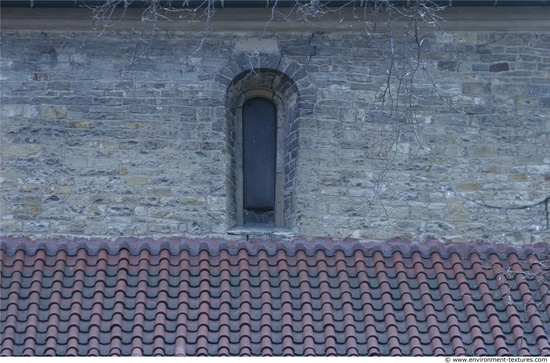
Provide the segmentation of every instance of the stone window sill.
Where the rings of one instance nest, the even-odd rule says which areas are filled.
[[[258,225],[250,226],[247,225],[243,226],[236,226],[231,228],[226,232],[230,235],[234,235],[247,236],[247,238],[252,236],[259,237],[264,237],[286,239],[291,239],[295,237],[294,233],[291,229],[269,226],[264,226]]]

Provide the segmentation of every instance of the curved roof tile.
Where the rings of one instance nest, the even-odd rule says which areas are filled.
[[[114,241],[69,239],[32,240],[20,238],[3,238],[0,245],[1,278],[0,291],[0,354],[4,356],[37,355],[170,355],[481,355],[550,355],[549,245],[518,247],[485,244],[442,244],[432,241],[417,245],[397,240],[380,243],[362,243],[353,240],[241,241],[172,238],[157,241],[129,238]]]

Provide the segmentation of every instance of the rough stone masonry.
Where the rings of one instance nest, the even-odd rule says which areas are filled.
[[[454,32],[426,35],[422,44],[424,68],[418,70],[408,92],[393,95],[392,103],[379,101],[386,82],[390,54],[385,36],[368,38],[355,32],[262,34],[216,32],[203,39],[192,33],[162,33],[144,49],[132,33],[112,32],[99,36],[92,32],[3,31],[1,41],[1,233],[5,236],[192,236],[225,237],[236,222],[235,154],[234,98],[229,94],[238,77],[255,80],[264,88],[275,87],[295,103],[283,112],[293,125],[285,125],[285,140],[284,227],[298,236],[371,239],[402,238],[421,241],[431,235],[442,240],[467,241],[486,240],[509,243],[532,243],[549,240],[550,152],[550,32]],[[411,56],[404,52],[398,62],[405,62]]]

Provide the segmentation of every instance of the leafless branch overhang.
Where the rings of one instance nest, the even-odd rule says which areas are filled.
[[[275,2],[275,0],[3,0],[0,4],[1,7],[31,7],[36,8],[69,7],[71,8],[97,6],[102,6],[110,3],[115,6],[126,7],[145,7],[154,2],[163,7],[196,7],[206,6],[213,1],[216,7],[271,7]],[[380,6],[389,3],[393,6],[409,6],[417,0],[277,0],[277,7],[289,7],[310,2],[315,1],[324,6],[335,7],[351,7]],[[545,6],[548,0],[435,0],[431,3],[438,6],[468,7],[491,6]]]

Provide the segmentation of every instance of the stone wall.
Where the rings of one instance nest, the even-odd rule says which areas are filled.
[[[213,33],[203,40],[197,33],[163,33],[147,45],[131,33],[55,32],[3,32],[2,36],[1,219],[2,235],[25,236],[63,235],[86,236],[225,236],[235,222],[234,150],[228,90],[237,76],[254,68],[269,69],[291,80],[296,100],[287,137],[292,137],[285,173],[286,226],[298,236],[373,239],[399,237],[421,241],[431,235],[444,240],[531,243],[549,239],[548,203],[540,203],[550,197],[550,32],[460,32],[425,35],[422,44],[424,67],[417,70],[411,96],[394,94],[394,108],[380,101],[389,65],[388,39],[383,36],[370,38],[361,33],[294,33],[260,35],[248,33]],[[415,59],[408,39],[399,39],[399,62]]]

